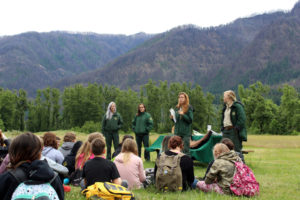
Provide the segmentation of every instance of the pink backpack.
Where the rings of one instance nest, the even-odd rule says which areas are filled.
[[[236,171],[234,175],[232,184],[230,186],[231,191],[236,195],[238,196],[242,196],[242,195],[250,197],[255,195],[259,194],[259,184],[256,180],[254,175],[252,171],[247,165],[242,162],[235,162]]]

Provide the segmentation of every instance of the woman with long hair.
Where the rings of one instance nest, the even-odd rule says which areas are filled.
[[[70,174],[70,183],[76,186],[80,186],[79,185],[82,180],[83,167],[87,161],[92,159],[96,157],[95,156],[92,152],[92,145],[91,145],[94,140],[99,138],[100,139],[104,141],[106,140],[102,134],[103,133],[96,132],[89,134],[87,141],[86,141],[82,144],[77,152],[75,159],[75,167],[74,172]]]
[[[91,143],[97,138],[101,138],[99,139],[105,140],[103,135],[102,134],[98,132],[96,132],[89,134],[88,139],[88,140],[82,144],[77,152],[75,162],[75,169],[82,169],[86,161],[94,158],[94,154],[92,152],[91,147]]]
[[[173,118],[172,114],[171,116],[171,120],[172,118],[175,122],[176,120],[174,134],[181,137],[183,140],[183,153],[189,155],[190,144],[190,140],[192,132],[191,126],[193,121],[193,110],[189,103],[189,98],[187,94],[183,92],[180,92],[178,96],[178,103],[175,108],[175,121]]]
[[[19,181],[14,177],[16,174],[13,175],[14,171],[19,170],[24,173],[27,179],[25,180],[30,180],[34,182],[43,183],[48,183],[55,177],[55,173],[53,171],[45,161],[40,160],[43,146],[42,142],[39,137],[31,133],[24,133],[14,138],[10,146],[9,150],[9,154],[12,171],[6,172],[0,176],[0,199],[11,199],[12,195],[19,184]],[[53,187],[56,192],[59,199],[64,199],[64,192],[62,183],[57,175],[56,178],[51,182],[51,186]]]
[[[151,116],[147,111],[146,113],[146,108],[144,104],[142,103],[138,105],[138,110],[136,115],[132,122],[132,127],[136,137],[136,140],[138,148],[138,154],[141,158],[141,153],[142,143],[144,144],[144,148],[150,147],[149,146],[149,133],[150,131],[153,127],[153,120]],[[145,160],[149,161],[150,159],[150,154],[149,152],[145,150],[144,152],[144,156]]]
[[[121,128],[123,124],[123,120],[121,116],[117,111],[116,104],[115,102],[110,102],[107,108],[107,111],[103,117],[102,124],[102,132],[104,135],[106,140],[107,152],[106,158],[110,160],[111,158],[111,149],[112,141],[114,145],[114,149],[118,149],[117,148],[119,144],[119,136],[118,132]]]
[[[132,139],[128,138],[123,142],[121,153],[115,158],[114,162],[116,165],[122,180],[127,180],[129,189],[138,188],[140,188],[143,184],[143,183],[146,179],[142,161],[140,157],[138,157],[138,153],[137,146],[136,142]]]

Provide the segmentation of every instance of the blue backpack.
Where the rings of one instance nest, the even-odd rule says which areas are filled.
[[[42,183],[34,181],[28,179],[25,173],[22,169],[18,168],[14,170],[9,172],[17,180],[19,184],[17,188],[15,190],[13,194],[11,199],[14,200],[27,200],[31,199],[40,200],[59,200],[59,198],[55,190],[51,185],[51,184],[55,179],[58,175],[55,171],[55,174],[53,178],[47,183]]]

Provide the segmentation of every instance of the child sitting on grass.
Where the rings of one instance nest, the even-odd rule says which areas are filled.
[[[92,142],[91,146],[92,148],[92,152],[95,156],[96,157],[86,162],[83,168],[83,171],[82,176],[85,182],[81,182],[81,188],[84,189],[89,186],[94,184],[96,182],[112,182],[112,183],[121,185],[122,181],[116,166],[113,162],[102,157],[105,155],[105,143],[104,139],[101,139],[97,138]]]
[[[53,187],[57,194],[57,198],[64,199],[64,192],[62,183],[58,176],[55,176],[55,173],[53,171],[45,161],[40,160],[42,150],[43,146],[41,140],[35,135],[31,133],[24,133],[14,138],[10,146],[9,150],[9,154],[12,171],[6,172],[0,176],[0,199],[11,199],[14,192],[20,183],[12,172],[18,169],[23,171],[24,175],[27,178],[24,180],[29,180],[35,183],[43,184],[51,182],[51,186]]]
[[[220,194],[231,194],[230,186],[233,180],[233,178],[235,171],[235,162],[241,162],[241,159],[235,151],[230,151],[228,147],[225,144],[219,143],[214,146],[213,152],[215,160],[206,176],[204,181],[201,181],[197,182],[196,187],[202,191],[207,192],[212,191],[216,192]]]

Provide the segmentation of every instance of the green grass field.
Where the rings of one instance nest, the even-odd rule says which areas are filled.
[[[286,200],[300,199],[300,136],[284,136],[262,135],[248,135],[248,143],[244,143],[244,150],[251,150],[255,151],[244,156],[247,164],[253,170],[257,180],[260,184],[260,195],[252,199],[262,199],[269,200],[273,199]],[[179,193],[162,193],[158,192],[152,187],[145,189],[133,190],[137,200],[175,200],[184,199],[188,200],[199,199],[234,199],[239,197],[223,196],[212,193],[205,193],[195,190]],[[66,200],[81,200],[85,199],[80,193],[80,188],[72,187],[71,192],[65,194]],[[201,177],[204,175],[207,166],[196,162],[194,164],[195,177]],[[151,162],[144,162],[144,168],[154,167],[154,162],[156,158],[156,154],[154,151],[151,155]],[[78,133],[78,139],[84,141],[87,135]],[[55,133],[62,138],[66,131],[56,131]],[[151,134],[151,143],[157,138],[158,134]],[[39,136],[42,133],[38,133]]]

